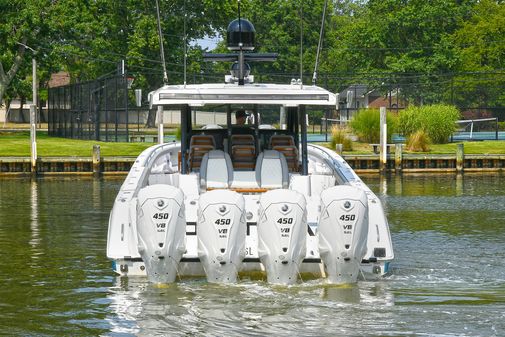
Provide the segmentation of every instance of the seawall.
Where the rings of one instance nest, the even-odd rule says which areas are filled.
[[[505,155],[465,155],[459,158],[455,155],[430,155],[404,154],[400,159],[393,154],[388,156],[385,172],[394,174],[405,173],[450,173],[473,172],[505,172]],[[127,174],[136,159],[135,157],[102,157],[95,160],[91,157],[38,157],[34,174],[40,175],[91,174],[102,174],[106,175]],[[358,174],[377,174],[381,173],[379,155],[344,155],[343,157]],[[28,175],[32,174],[31,162],[29,157],[0,157],[0,176],[21,175]]]

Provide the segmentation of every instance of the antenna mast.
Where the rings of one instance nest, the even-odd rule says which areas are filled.
[[[300,86],[302,89],[303,85],[303,0],[300,0],[300,26]]]
[[[322,40],[324,32],[324,28],[325,18],[328,0],[325,0],[322,17],[320,31],[318,46],[317,50],[316,57],[312,82],[313,85],[316,85],[317,77],[318,64],[319,62],[320,51],[322,47]]]
[[[241,12],[240,0],[238,0],[238,15],[239,35],[239,54],[238,58],[239,72],[239,85],[244,85],[244,53],[243,48],[242,33]]]
[[[164,84],[168,84],[168,77],[166,67],[164,52],[163,43],[163,39],[161,27],[160,18],[159,2],[156,0],[157,18],[158,31],[159,37],[160,49],[160,53],[163,70],[163,80]]]
[[[187,20],[186,1],[187,0],[184,0],[184,87],[186,87],[187,81],[187,35],[186,30]]]

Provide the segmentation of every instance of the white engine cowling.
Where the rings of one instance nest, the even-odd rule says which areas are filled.
[[[367,247],[368,225],[368,206],[366,193],[362,190],[352,186],[342,185],[344,186],[335,186],[325,190],[321,194],[321,198],[322,208],[318,227],[319,251],[322,260],[326,268],[327,276],[330,283],[340,284],[347,283],[353,283],[357,281],[360,264],[366,253]]]
[[[206,274],[208,282],[219,283],[228,283],[237,281],[238,272],[245,256],[246,223],[245,216],[245,204],[244,197],[240,194],[236,192],[227,190],[215,190],[204,193],[200,196],[199,203],[197,228],[198,246],[198,255]]]
[[[168,185],[157,184],[143,188],[138,192],[137,218],[138,250],[145,264],[147,274],[149,281],[156,283],[170,283],[175,281],[178,265],[185,250],[185,244],[186,226],[183,200],[184,200],[183,192],[178,188]]]
[[[291,284],[296,282],[299,272],[299,268],[306,254],[307,219],[306,210],[306,201],[303,195],[293,190],[281,189],[266,192],[260,198],[259,218],[258,227],[258,253],[260,260],[266,269],[268,282],[280,284]]]

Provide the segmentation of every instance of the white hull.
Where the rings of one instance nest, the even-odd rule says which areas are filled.
[[[185,250],[178,268],[178,277],[206,277],[198,253],[197,228],[199,196],[205,192],[200,189],[199,176],[195,173],[181,175],[178,171],[177,157],[181,144],[172,143],[153,146],[145,150],[136,160],[118,194],[110,215],[107,248],[107,257],[113,261],[113,268],[116,273],[125,276],[137,276],[146,275],[145,266],[140,255],[137,228],[137,199],[139,191],[144,187],[157,184],[165,184],[177,187],[184,193],[184,204],[186,224]],[[306,220],[307,227],[305,256],[299,268],[301,279],[327,277],[319,252],[318,225],[320,219],[321,205],[321,192],[335,185],[343,185],[352,186],[363,191],[366,195],[368,215],[366,242],[366,252],[360,266],[359,278],[368,280],[378,278],[388,273],[390,262],[394,257],[389,228],[380,200],[361,180],[341,157],[326,148],[308,144],[309,175],[290,174],[288,189],[296,191],[304,195],[306,200]],[[247,226],[245,242],[245,257],[239,271],[239,277],[257,277],[258,273],[265,274],[265,269],[258,256],[258,212],[260,192],[242,192],[244,198],[247,217]],[[242,173],[235,176],[242,184],[247,181],[248,174]]]

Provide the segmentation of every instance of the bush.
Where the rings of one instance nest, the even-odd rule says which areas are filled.
[[[407,142],[407,149],[408,151],[419,152],[426,152],[430,151],[429,146],[431,143],[430,139],[426,132],[423,130],[419,130],[409,136]]]
[[[180,142],[182,135],[182,131],[181,126],[178,126],[175,131],[175,136],[177,141],[178,139]]]
[[[352,119],[350,126],[355,134],[358,136],[359,140],[363,142],[374,143],[380,143],[380,113],[378,109],[363,109],[358,112],[356,116]],[[387,118],[387,134],[388,142],[391,142],[392,134],[396,131],[397,119],[392,113],[387,113],[386,120]]]
[[[332,150],[333,149],[334,151],[336,147],[336,144],[342,144],[343,146],[343,151],[352,151],[353,147],[352,146],[352,142],[347,133],[348,133],[346,129],[339,126],[333,126],[331,132],[331,141],[330,141]]]
[[[431,141],[438,144],[447,143],[451,134],[455,131],[456,125],[455,123],[460,116],[459,112],[454,106],[446,105],[429,105],[419,107],[411,106],[399,113],[399,131],[404,134],[407,138],[421,130],[426,132]]]

